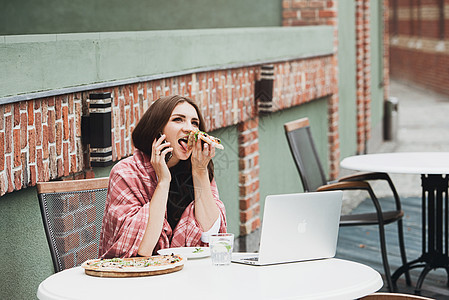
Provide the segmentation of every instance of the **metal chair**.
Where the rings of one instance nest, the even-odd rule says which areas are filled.
[[[420,296],[408,294],[392,293],[374,293],[361,298],[359,299],[362,300],[434,300],[434,298],[431,298]]]
[[[85,260],[98,258],[99,239],[106,198],[109,178],[99,178],[97,179],[88,179],[64,181],[42,182],[37,182],[37,192],[45,231],[50,250],[55,272],[81,265]]]
[[[379,229],[381,253],[385,275],[389,291],[393,291],[395,288],[391,279],[391,273],[388,261],[386,246],[384,225],[397,222],[398,228],[399,247],[403,264],[406,264],[406,257],[403,233],[403,228],[402,219],[404,215],[398,194],[388,174],[384,173],[360,173],[344,177],[334,183],[328,183],[315,146],[312,136],[308,118],[303,118],[284,124],[284,128],[290,149],[300,176],[303,186],[305,192],[333,190],[363,190],[368,193],[374,206],[373,213],[342,215],[340,221],[340,226],[378,225]],[[389,211],[383,211],[379,202],[368,181],[369,180],[386,180],[391,188],[395,202],[395,210]],[[406,277],[407,284],[411,284],[409,275],[407,272]]]

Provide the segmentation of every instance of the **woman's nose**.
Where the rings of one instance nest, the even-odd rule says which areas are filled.
[[[191,124],[187,122],[186,122],[183,127],[183,131],[188,132],[189,132],[194,130],[194,126]]]

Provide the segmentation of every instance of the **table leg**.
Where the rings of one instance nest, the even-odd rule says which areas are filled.
[[[438,268],[445,268],[447,271],[449,267],[448,247],[449,243],[449,233],[448,226],[449,222],[448,193],[448,185],[449,177],[446,175],[435,175],[421,175],[422,186],[422,254],[419,258],[404,265],[394,272],[392,278],[394,289],[396,289],[396,282],[399,277],[407,271],[415,268],[424,267],[420,275],[415,288],[415,293],[420,294],[422,285],[426,276],[430,270]],[[449,271],[448,273],[448,282],[449,280]]]

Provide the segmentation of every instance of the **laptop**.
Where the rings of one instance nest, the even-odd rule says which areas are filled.
[[[321,259],[334,257],[336,252],[343,193],[342,191],[328,191],[324,192],[318,192],[272,195],[267,196],[265,202],[259,249],[258,253],[233,254],[232,262],[254,265],[267,265]]]

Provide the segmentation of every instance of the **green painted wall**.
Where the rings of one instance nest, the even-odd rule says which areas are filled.
[[[370,0],[370,7],[371,41],[371,121],[371,128],[374,130],[381,130],[382,128],[383,109],[384,99],[383,74],[383,22],[382,1]]]
[[[356,44],[355,21],[355,0],[348,0],[346,1],[338,1],[338,40],[339,92],[339,127],[341,159],[348,156],[356,154],[357,149],[357,131],[356,120],[357,116],[356,95]],[[378,140],[381,134],[383,111],[383,97],[384,89],[382,84],[383,78],[383,44],[382,1],[371,0],[370,4],[371,54],[371,126],[372,132],[371,137],[376,139],[375,144],[382,141]]]
[[[239,167],[238,144],[238,134],[236,125],[228,127],[211,132],[212,135],[220,138],[225,148],[224,150],[217,150],[215,158],[213,159],[214,163],[215,177],[220,196],[220,199],[224,204],[226,208],[228,231],[234,233],[237,237],[239,234],[239,224],[240,220],[239,209]]]
[[[0,266],[0,299],[35,299],[37,290],[39,283],[52,274],[53,274],[53,266],[42,223],[37,196],[36,189],[33,187],[0,196],[0,254],[2,258],[2,262]]]
[[[33,93],[64,93],[151,80],[157,78],[173,76],[173,73],[190,73],[205,69],[212,70],[273,61],[331,54],[333,50],[332,38],[333,30],[331,26],[309,26],[305,27],[274,27],[159,31],[63,34],[0,36],[0,105],[8,97]],[[43,96],[38,94],[32,98]]]
[[[355,0],[347,0],[345,1],[338,1],[338,54],[339,82],[338,86],[339,90],[339,125],[340,147],[341,158],[347,157],[356,153],[357,146],[356,105],[356,45],[355,22]]]
[[[123,0],[49,0],[43,1],[17,0],[15,1],[3,1],[0,13],[0,35],[13,34],[60,33],[89,32],[158,30],[239,27],[249,27],[282,26],[281,0],[191,0],[187,1],[179,0],[127,0],[125,8]]]
[[[289,148],[283,127],[284,123],[305,117],[309,118],[313,137],[315,141],[320,157],[321,161],[326,172],[328,163],[328,139],[327,134],[328,130],[327,121],[327,99],[323,98],[318,100],[265,116],[260,118],[259,126],[260,178],[260,194],[261,218],[263,215],[263,209],[265,201],[265,197],[270,194],[304,192],[298,172],[291,154]]]

